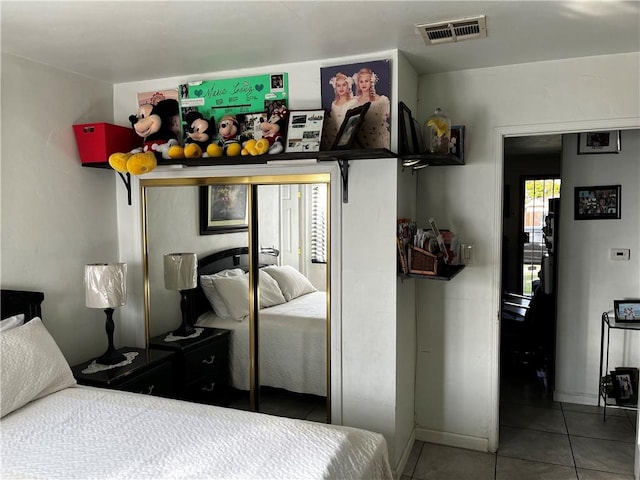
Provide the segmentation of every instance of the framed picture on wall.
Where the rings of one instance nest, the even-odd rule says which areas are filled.
[[[222,234],[248,231],[248,185],[231,184],[200,186],[200,235]]]
[[[621,134],[620,130],[614,130],[610,131],[588,132],[579,133],[578,137],[578,155],[587,154],[619,153],[621,149]]]
[[[621,219],[621,185],[611,185],[609,186],[579,187],[575,187],[574,202],[574,220],[603,219]]]

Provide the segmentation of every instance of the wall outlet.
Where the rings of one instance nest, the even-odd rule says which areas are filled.
[[[467,244],[463,243],[460,244],[461,254],[461,263],[466,265],[474,263],[474,244]]]
[[[630,258],[630,249],[611,249],[611,253],[610,256],[611,260],[628,261]]]

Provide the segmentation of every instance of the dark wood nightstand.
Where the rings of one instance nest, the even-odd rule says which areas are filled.
[[[176,397],[184,400],[217,405],[225,404],[228,400],[229,357],[229,331],[222,329],[199,327],[204,329],[198,337],[178,340],[169,342],[165,341],[167,333],[150,339],[148,348],[174,352],[174,374]]]
[[[171,352],[130,347],[124,347],[117,350],[118,353],[139,352],[131,364],[92,373],[81,373],[89,366],[91,360],[72,367],[73,374],[79,384],[97,387],[130,391],[131,392],[170,397],[174,394],[171,378],[172,371]]]

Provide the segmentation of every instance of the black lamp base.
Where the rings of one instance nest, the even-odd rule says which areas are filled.
[[[182,317],[182,322],[179,328],[171,333],[174,334],[172,335],[185,337],[194,334],[195,330],[189,321],[190,315],[190,310],[191,306],[189,296],[189,290],[180,290],[181,298],[181,304],[180,302]]]
[[[195,333],[195,328],[191,326],[188,324],[182,324],[179,328],[171,333],[175,336],[179,336],[184,337],[189,336]]]
[[[111,351],[107,350],[103,355],[95,359],[96,363],[102,365],[114,365],[122,362],[126,360],[126,355],[122,354],[115,351]]]
[[[113,316],[114,308],[108,308],[104,310],[106,317],[106,323],[105,327],[108,339],[108,348],[103,355],[95,359],[96,363],[103,365],[113,365],[126,360],[126,358],[122,353],[117,353],[114,347],[113,339],[114,327]]]

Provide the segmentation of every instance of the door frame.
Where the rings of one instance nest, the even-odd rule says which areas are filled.
[[[503,190],[502,186],[504,182],[504,138],[508,137],[553,134],[563,134],[602,130],[615,130],[636,129],[640,128],[640,117],[629,117],[608,119],[581,121],[573,121],[507,126],[495,126],[494,131],[494,163],[495,167],[494,178],[495,185],[494,202],[493,231],[502,232],[503,226]],[[491,398],[490,404],[493,407],[490,412],[488,445],[489,451],[497,452],[499,441],[500,366],[500,316],[501,294],[502,248],[502,235],[497,235],[494,240],[492,256],[495,260],[493,264],[491,310],[496,312],[496,318],[492,321],[491,344],[491,366],[490,370]],[[640,440],[640,429],[637,429],[636,450]]]

